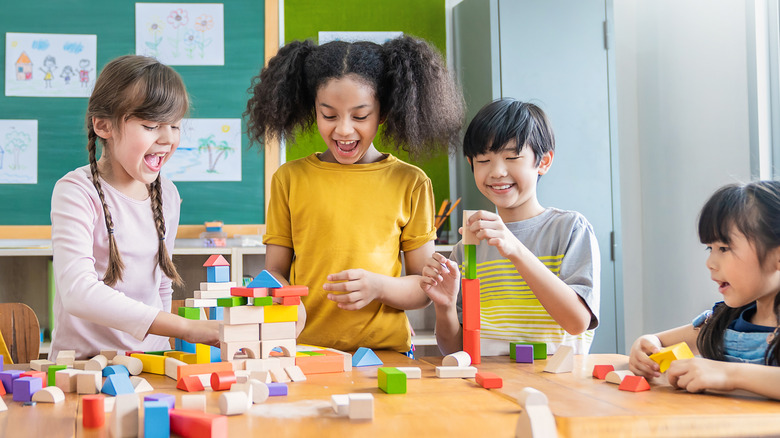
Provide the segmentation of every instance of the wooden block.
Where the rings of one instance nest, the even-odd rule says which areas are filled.
[[[108,360],[110,361],[114,359],[117,355],[117,351],[115,350],[100,350],[99,354],[103,356]]]
[[[518,341],[516,342],[510,342],[510,358],[515,359],[512,353],[516,351],[516,345],[531,345],[533,348],[533,360],[543,360],[547,358],[547,344],[544,342],[536,342]]]
[[[271,274],[267,270],[263,270],[251,281],[248,287],[256,287],[277,288],[281,288],[282,284]]]
[[[230,296],[247,297],[256,298],[269,296],[268,288],[260,288],[238,287],[234,287],[230,289]]]
[[[63,350],[58,353],[55,362],[58,365],[65,365],[72,366],[75,359],[75,350]]]
[[[65,397],[64,392],[58,387],[54,386],[50,386],[41,389],[35,392],[32,396],[32,401],[36,402],[51,403],[59,403],[64,401]]]
[[[268,398],[270,394],[269,388],[265,382],[258,380],[254,379],[250,379],[249,382],[252,388],[252,403],[259,404],[265,402]]]
[[[619,386],[620,390],[635,392],[639,392],[647,390],[650,390],[650,386],[643,376],[625,376],[622,380]]]
[[[112,361],[112,364],[125,366],[130,374],[134,376],[138,375],[144,371],[144,362],[139,357],[119,355],[114,357]]]
[[[205,394],[186,394],[181,396],[179,409],[183,409],[194,410],[202,412],[206,412],[207,400]]]
[[[281,305],[288,306],[297,306],[301,304],[301,298],[296,296],[291,296],[289,297],[282,297],[281,300]]]
[[[241,324],[264,323],[264,317],[265,307],[261,306],[258,307],[254,306],[240,306],[236,307],[229,307],[224,309],[224,324],[230,325]]]
[[[349,401],[349,416],[350,420],[373,420],[374,412],[374,396],[370,393],[352,393],[348,395]]]
[[[110,428],[112,437],[137,437],[139,433],[140,398],[135,394],[131,394],[121,394],[116,397],[114,404],[114,409],[110,421]]]
[[[275,288],[270,290],[271,296],[276,297],[299,297],[308,295],[308,287],[304,285],[289,285],[279,288]]]
[[[305,375],[315,374],[344,372],[344,361],[343,357],[337,356],[329,356],[324,355],[320,356],[295,356],[295,363],[302,371]]]
[[[463,329],[463,346],[464,350],[470,355],[472,364],[481,364],[480,341],[480,330],[469,330]]]
[[[294,322],[298,320],[298,306],[273,305],[261,307],[265,310],[264,322],[268,323],[279,322]]]
[[[221,361],[225,362],[234,360],[235,356],[242,350],[252,358],[261,358],[261,341],[239,341],[237,342],[220,342]]]
[[[555,373],[565,373],[573,371],[573,363],[574,356],[572,346],[560,346],[550,360],[548,359],[544,372]]]
[[[273,305],[273,298],[269,296],[265,297],[257,297],[252,299],[252,305],[255,306],[269,306]]]
[[[189,392],[202,391],[205,389],[200,379],[197,375],[187,375],[179,378],[176,388],[185,391]]]
[[[148,381],[144,378],[137,376],[131,376],[130,379],[132,385],[135,393],[151,392],[155,390]]]
[[[281,348],[285,356],[295,357],[296,345],[296,339],[286,339],[284,340],[272,340],[264,341],[260,342],[260,358],[269,358],[272,350],[277,347]]]
[[[462,297],[463,317],[463,330],[479,330],[481,326],[480,303],[480,283],[479,279],[462,279],[461,282]]]
[[[405,394],[407,391],[407,378],[406,374],[394,367],[380,367],[377,372],[378,386],[381,390],[388,394]]]
[[[656,353],[655,353],[648,357],[659,364],[660,372],[663,373],[668,369],[672,361],[676,360],[693,358],[694,356],[687,344],[688,343],[682,342],[677,344],[663,348]]]
[[[145,401],[158,401],[166,404],[169,410],[175,408],[175,404],[176,396],[172,394],[158,393],[153,394],[145,395],[143,399]]]
[[[217,298],[217,306],[222,307],[238,307],[247,305],[248,301],[246,297],[232,296],[228,298]]]
[[[228,422],[226,416],[212,414],[190,410],[174,409],[168,412],[170,417],[171,432],[179,435],[184,438],[201,438],[205,437],[216,438],[228,438]]]
[[[221,371],[212,373],[210,378],[211,386],[212,390],[217,391],[224,391],[229,389],[236,382],[236,378],[235,374],[232,370],[230,371]]]
[[[99,394],[102,388],[102,375],[101,371],[90,371],[86,370],[77,375],[77,394]]]
[[[616,370],[614,371],[608,372],[606,376],[605,375],[605,380],[610,383],[617,384],[621,384],[623,379],[628,376],[635,376],[632,372],[628,370]]]
[[[269,390],[269,396],[286,396],[288,392],[288,388],[286,383],[277,382],[274,382],[266,384]]]
[[[214,298],[185,298],[185,306],[188,308],[216,307],[218,299]]]
[[[85,429],[99,428],[103,426],[105,421],[104,400],[105,397],[101,394],[97,394],[95,395],[86,395],[81,398],[82,424]]]
[[[151,354],[141,354],[135,353],[130,356],[141,360],[142,364],[142,371],[148,373],[161,375],[165,375],[165,357]]]
[[[249,401],[247,394],[242,391],[229,391],[220,394],[218,402],[220,413],[223,415],[238,415],[246,412]]]
[[[488,372],[477,372],[475,376],[476,383],[486,389],[501,388],[503,384],[502,378],[494,373]]]
[[[172,379],[176,380],[178,376],[178,367],[188,364],[172,357],[165,357],[165,375]]]
[[[178,315],[184,318],[192,320],[202,320],[202,313],[200,308],[190,307],[183,306],[178,308]]]
[[[290,382],[291,380],[283,368],[276,368],[269,370],[273,382],[284,383]]]
[[[609,372],[614,371],[614,366],[607,364],[600,365],[595,365],[593,369],[592,376],[597,379],[604,380]]]
[[[38,360],[34,360],[30,361],[29,365],[32,370],[38,371],[42,371],[46,372],[46,370],[41,368],[45,366],[47,367],[51,365],[55,365],[55,363],[51,361],[44,359],[36,359]]]
[[[469,230],[468,224],[468,220],[470,216],[477,212],[476,210],[463,210],[463,228],[462,241],[464,245],[479,245],[479,240],[476,236],[476,234]]]
[[[215,363],[201,364],[195,364],[178,367],[177,380],[181,380],[182,377],[199,374],[210,374],[214,372],[225,371],[233,371],[233,365],[229,362],[213,362]]]
[[[144,438],[166,438],[170,436],[170,430],[169,407],[166,403],[158,401],[143,401],[143,434]]]
[[[474,378],[476,374],[477,370],[475,367],[467,366],[469,367],[445,366],[440,366],[435,368],[435,372],[437,377],[442,378]]]
[[[349,394],[335,394],[331,396],[331,404],[335,413],[339,416],[349,416]]]
[[[213,299],[215,300],[221,298],[228,298],[232,296],[230,290],[202,290],[198,291],[194,291],[194,299]]]
[[[273,358],[261,359],[247,359],[244,363],[245,370],[250,371],[267,371],[273,368],[278,368],[282,367],[281,362],[279,358]]]
[[[466,367],[471,365],[471,357],[466,351],[460,351],[455,353],[450,354],[444,357],[442,361],[442,366],[455,366]]]
[[[134,394],[135,391],[129,378],[129,375],[119,374],[112,374],[107,376],[101,390],[103,393],[116,396],[126,394]]]
[[[476,245],[463,245],[464,253],[464,259],[463,263],[464,271],[464,279],[477,279],[477,266]]]
[[[230,270],[229,266],[210,266],[206,268],[207,274],[207,282],[229,282],[230,278]]]
[[[517,363],[534,363],[534,346],[530,345],[517,344],[512,351],[514,351],[514,358]]]
[[[407,379],[420,379],[421,377],[421,369],[418,367],[396,367],[398,370],[405,373],[407,377]]]
[[[71,393],[77,391],[78,379],[78,375],[83,371],[71,369],[66,369],[55,372],[55,386],[61,390],[66,393]]]
[[[281,322],[275,323],[265,322],[259,326],[259,339],[262,341],[270,340],[291,339],[296,338],[296,322]]]
[[[257,323],[245,324],[230,324],[222,323],[219,328],[219,338],[220,342],[260,341],[260,330],[261,324]]]
[[[56,372],[62,370],[67,369],[67,365],[52,365],[47,368],[47,379],[43,379],[43,386],[55,386],[56,382]]]
[[[264,383],[271,383],[272,381],[271,374],[269,370],[260,370],[258,371],[251,371],[250,374],[250,380],[256,380],[260,381]]]
[[[284,368],[284,370],[293,382],[306,381],[307,379],[300,367],[295,365]]]
[[[523,389],[518,397],[518,402],[523,409],[517,424],[516,432],[515,436],[520,437],[545,438],[553,438],[558,436],[555,419],[549,407],[547,397],[539,391],[533,388],[528,387]]]
[[[245,401],[246,405],[245,408],[245,412],[252,408],[253,400],[253,386],[248,382],[244,383],[237,383],[232,386],[230,390],[232,392],[241,392],[245,394]]]
[[[232,288],[237,286],[236,282],[200,282],[200,291],[223,291],[227,290],[228,291]]]

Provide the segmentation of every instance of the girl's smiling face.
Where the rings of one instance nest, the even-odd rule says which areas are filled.
[[[376,150],[373,144],[380,123],[379,106],[373,87],[360,80],[355,75],[348,75],[341,78],[331,79],[318,89],[315,104],[318,129],[329,150],[321,155],[322,161],[344,164],[361,164],[375,162],[382,159],[383,155]]]

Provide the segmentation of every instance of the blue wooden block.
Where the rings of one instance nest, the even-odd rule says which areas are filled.
[[[170,426],[169,407],[167,403],[160,401],[144,401],[144,438],[168,438],[170,435]]]
[[[230,266],[212,266],[207,268],[207,282],[214,283],[230,282]]]
[[[175,347],[176,351],[181,351],[187,353],[196,353],[196,347],[194,343],[192,343],[176,338],[175,341]]]
[[[364,347],[360,347],[355,353],[352,358],[352,366],[355,367],[368,366],[383,365],[383,362],[378,357],[371,349]]]
[[[209,317],[208,315],[209,320],[216,320],[223,321],[224,319],[224,307],[210,307],[209,310]]]
[[[125,375],[129,377],[130,374],[128,369],[123,365],[112,365],[105,367],[102,371],[102,376],[105,377],[115,374],[121,374]]]
[[[211,346],[210,352],[211,350],[210,361],[212,363],[221,362],[221,352],[220,348],[215,347]]]
[[[21,377],[13,380],[13,401],[27,402],[31,401],[33,394],[42,389],[43,382],[41,378],[37,377]]]
[[[106,379],[102,387],[102,392],[114,396],[122,394],[127,394],[134,393],[134,389],[128,375],[120,374],[111,374]]]
[[[254,278],[247,286],[249,288],[281,288],[282,286],[280,282],[271,274],[266,270],[264,270]]]
[[[516,363],[534,363],[534,350],[532,345],[525,345],[519,344],[515,346],[515,357]]]

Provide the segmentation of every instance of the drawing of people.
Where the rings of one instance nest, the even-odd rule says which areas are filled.
[[[91,62],[87,59],[83,59],[79,61],[79,77],[82,87],[88,87],[89,81],[89,73],[94,69],[88,68]]]
[[[76,74],[76,73],[71,66],[65,66],[62,71],[60,76],[64,81],[66,85],[69,85],[69,83],[72,77],[77,75]]]
[[[56,68],[56,61],[54,57],[50,55],[47,55],[43,62],[43,67],[39,68],[45,74],[44,78],[45,84],[45,88],[51,88],[51,82],[53,78],[53,72]]]

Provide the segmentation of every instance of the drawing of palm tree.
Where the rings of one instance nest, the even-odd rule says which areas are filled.
[[[218,144],[214,141],[214,135],[198,139],[198,152],[207,151],[209,156],[208,173],[216,173],[216,166],[221,157],[225,157],[226,158],[233,148],[229,146],[228,141],[223,141]]]
[[[10,165],[10,169],[21,169],[20,160],[20,156],[22,152],[26,150],[31,143],[32,139],[30,135],[24,132],[14,130],[8,133],[6,136],[5,150],[12,153],[13,161]]]

